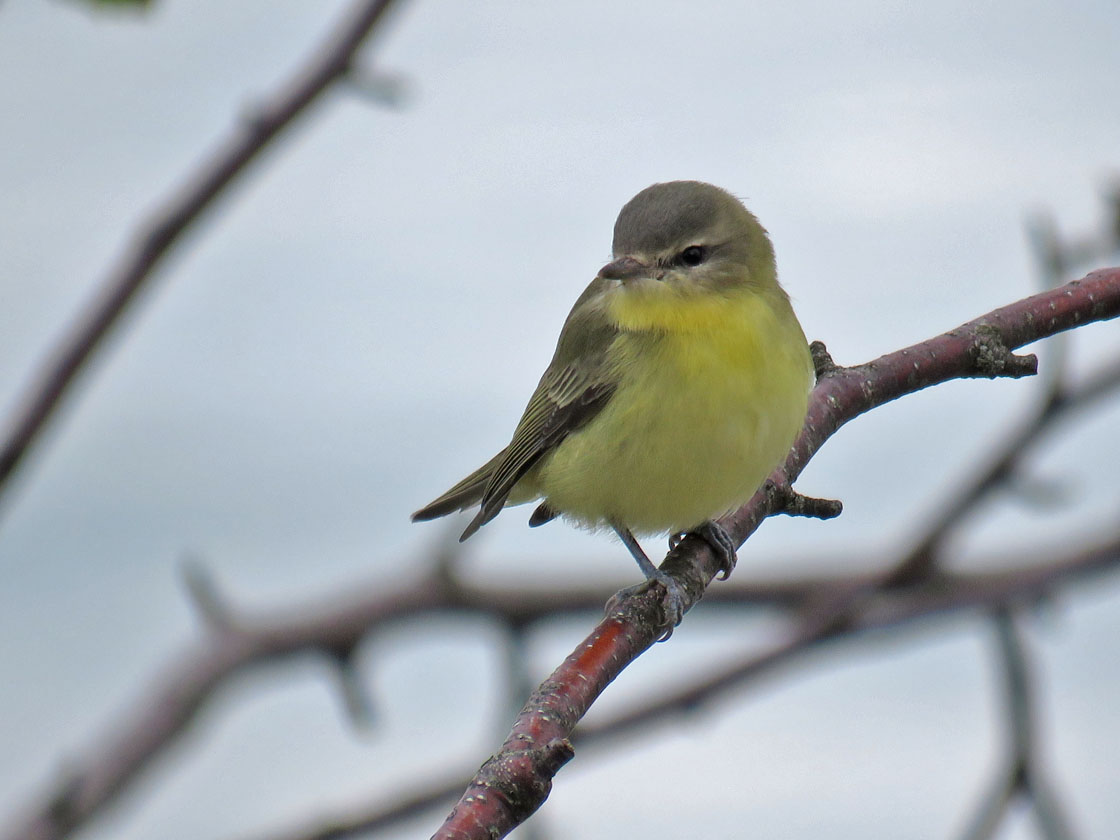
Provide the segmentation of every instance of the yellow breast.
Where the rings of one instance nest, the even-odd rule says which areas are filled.
[[[639,534],[689,530],[744,503],[785,456],[803,421],[813,373],[805,338],[781,291],[773,295],[750,292],[695,297],[618,295],[610,304],[610,314],[621,330],[610,351],[620,370],[620,385],[607,405],[588,425],[567,437],[534,473],[532,483],[552,508],[583,525],[597,528],[613,521]]]

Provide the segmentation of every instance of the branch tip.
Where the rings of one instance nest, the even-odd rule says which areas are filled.
[[[363,680],[357,661],[357,644],[337,649],[332,649],[327,652],[338,680],[338,685],[341,692],[347,718],[355,729],[366,730],[372,728],[377,716],[375,703]]]
[[[838,517],[843,512],[843,503],[839,500],[810,497],[791,490],[788,495],[785,508],[779,512],[787,515],[814,518],[826,520]]]
[[[554,774],[575,756],[575,750],[570,740],[566,738],[556,738],[543,745],[535,750],[534,763],[538,765],[550,775]]]
[[[399,110],[409,102],[411,85],[407,79],[400,75],[379,70],[351,65],[340,79],[344,89],[375,105]]]
[[[458,573],[458,568],[462,561],[465,551],[463,544],[458,537],[458,522],[452,524],[441,536],[433,554],[433,577],[442,586],[452,591],[457,591],[460,587],[460,579]]]
[[[1038,358],[1033,354],[1017,355],[1010,350],[998,329],[989,325],[981,325],[976,328],[970,350],[970,357],[973,367],[972,376],[986,378],[1019,378],[1037,374]]]
[[[80,775],[76,770],[66,768],[62,770],[61,778],[57,787],[51,794],[47,802],[46,811],[51,822],[63,832],[67,832],[79,821],[78,810],[78,795],[82,780]]]
[[[842,369],[833,360],[824,342],[815,339],[809,347],[817,380],[825,378]]]
[[[228,631],[235,624],[233,611],[222,594],[212,574],[202,561],[196,557],[188,555],[180,562],[180,572],[190,603],[205,625],[215,631]]]
[[[769,479],[763,486],[763,490],[769,499],[769,515],[776,515],[780,514],[826,520],[838,517],[842,513],[843,507],[842,501],[806,496],[794,490],[788,482]]]

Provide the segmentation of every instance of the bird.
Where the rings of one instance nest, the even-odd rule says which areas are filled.
[[[563,325],[553,355],[507,445],[491,459],[413,515],[412,521],[424,521],[479,506],[459,540],[467,539],[508,506],[538,502],[527,523],[534,528],[559,516],[584,529],[614,531],[638,564],[646,580],[616,597],[658,581],[665,589],[664,609],[669,632],[684,617],[684,594],[675,580],[652,564],[636,537],[669,534],[671,546],[690,533],[711,544],[726,577],[737,562],[735,541],[717,519],[745,503],[784,459],[803,423],[815,371],[805,335],[777,275],[774,251],[767,231],[737,197],[719,187],[698,181],[683,180],[652,184],[623,205],[613,228],[612,256],[577,299]]]

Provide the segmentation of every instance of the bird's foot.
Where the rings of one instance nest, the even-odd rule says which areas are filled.
[[[670,575],[658,569],[654,569],[647,579],[639,584],[621,589],[610,598],[606,606],[606,612],[609,614],[620,608],[627,599],[646,593],[652,584],[656,583],[662,586],[665,592],[661,605],[664,619],[663,632],[657,641],[664,641],[670,638],[674,630],[682,621],[685,611],[686,595],[680,584]]]
[[[662,601],[663,623],[663,633],[657,641],[664,641],[672,635],[673,630],[681,621],[686,610],[686,595],[680,584],[668,574],[662,571],[651,562],[630,530],[623,526],[613,524],[614,529],[637,563],[646,579],[642,584],[620,590],[608,601],[607,608],[608,614],[616,609],[626,598],[643,593],[648,590],[650,583],[659,582],[666,592]]]
[[[727,579],[734,569],[737,562],[736,545],[727,530],[717,522],[710,520],[703,523],[691,531],[672,534],[669,539],[670,550],[674,549],[691,533],[708,543],[720,561],[720,569],[719,580]]]

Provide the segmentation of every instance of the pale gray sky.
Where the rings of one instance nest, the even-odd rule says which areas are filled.
[[[25,466],[0,518],[0,819],[129,700],[194,629],[175,569],[186,551],[204,557],[235,597],[260,606],[305,597],[375,573],[398,576],[440,536],[440,525],[410,526],[406,515],[504,445],[575,297],[609,255],[611,225],[621,204],[650,182],[681,178],[710,180],[742,196],[773,234],[782,276],[810,337],[826,340],[840,363],[858,362],[934,334],[1032,291],[1034,275],[1021,224],[1029,210],[1049,207],[1068,230],[1088,230],[1099,220],[1098,187],[1120,164],[1120,5],[1101,2],[781,3],[444,2],[413,0],[372,43],[371,65],[406,80],[406,106],[391,110],[338,90],[267,156],[176,254]],[[74,316],[143,217],[225,132],[308,54],[345,3],[157,0],[149,15],[93,15],[79,2],[8,0],[0,6],[0,406],[8,409],[33,364]],[[724,785],[694,829],[705,836],[730,836],[747,824],[769,838],[951,837],[993,759],[996,742],[987,634],[964,623],[937,639],[862,650],[606,761],[578,760],[562,772],[546,812],[559,837],[678,837],[673,801],[649,793],[664,784],[698,795],[717,780]],[[237,837],[424,774],[433,763],[481,761],[495,743],[486,677],[498,674],[492,630],[436,627],[378,641],[369,667],[384,722],[364,740],[351,734],[315,669],[272,692],[235,691],[132,804],[85,836],[124,840]],[[770,522],[743,553],[738,574],[779,569],[792,557],[890,551],[1029,400],[1030,382],[966,382],[908,399],[852,424],[824,450],[804,477],[806,490],[846,501],[839,522]],[[1111,715],[1120,679],[1111,651],[1120,625],[1120,598],[1079,596],[1044,640],[1059,777],[1089,838],[1113,837],[1120,813],[1095,768],[1115,753],[1120,733]],[[471,567],[480,574],[555,579],[636,574],[619,546],[561,525],[528,531],[525,511],[510,511],[473,541]],[[1092,440],[1104,465],[1118,462],[1115,407],[1039,467],[1081,488],[1075,511],[1052,516],[1006,504],[963,550],[1059,539],[1116,508],[1115,471],[1066,468],[1072,446]],[[744,629],[698,613],[603,698],[608,706],[655,687],[665,671],[716,661]],[[1115,324],[1090,328],[1075,343],[1081,362],[1120,347]],[[539,667],[549,668],[588,627],[574,624],[541,637]],[[403,769],[395,762],[435,720],[440,727]],[[452,710],[445,697],[478,686]],[[430,834],[438,817],[400,836]],[[1032,837],[1024,823],[1000,840]]]

